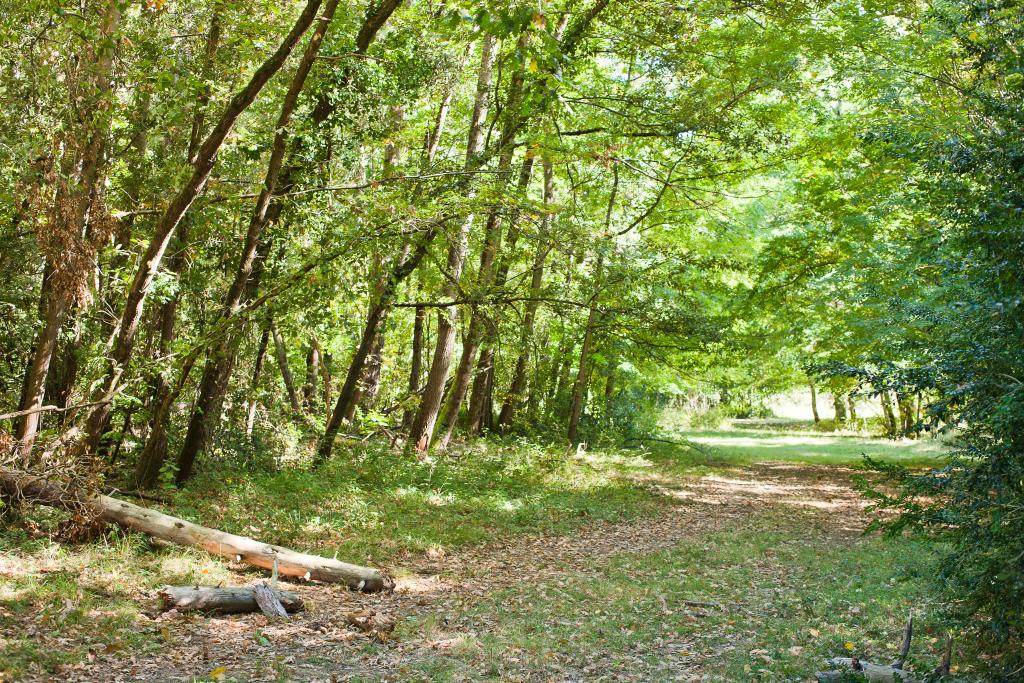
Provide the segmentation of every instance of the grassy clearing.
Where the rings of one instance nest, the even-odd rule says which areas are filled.
[[[679,437],[695,444],[705,452],[689,449],[679,456],[681,465],[742,465],[758,462],[783,462],[862,467],[865,454],[875,459],[914,468],[939,465],[947,445],[944,440],[927,438],[913,441],[905,440],[896,441],[852,435],[752,430],[691,431],[679,432]]]
[[[837,437],[729,432],[683,433],[682,437],[701,445],[701,452],[655,443],[650,450],[595,450],[584,456],[526,441],[481,442],[451,458],[421,462],[372,446],[341,453],[325,470],[313,472],[291,465],[273,473],[210,471],[185,490],[171,493],[168,511],[204,524],[343,559],[388,567],[401,574],[432,554],[523,534],[565,535],[594,520],[620,521],[665,511],[664,497],[636,481],[652,474],[678,479],[755,461],[776,460],[856,465],[862,452],[910,464],[933,463],[931,443],[904,444]],[[567,575],[561,587],[524,586],[483,601],[467,619],[495,623],[496,627],[454,646],[448,657],[422,662],[412,674],[456,680],[460,669],[501,679],[503,671],[544,670],[550,665],[576,666],[583,653],[624,666],[638,657],[662,658],[675,647],[692,658],[716,656],[715,666],[764,668],[747,656],[751,649],[770,651],[770,671],[813,670],[841,638],[854,641],[858,629],[881,644],[897,639],[890,628],[903,620],[905,601],[917,594],[916,583],[901,583],[898,568],[914,573],[907,547],[856,540],[857,552],[801,541],[801,531],[768,528],[707,540],[705,544],[647,556],[615,555],[586,575]],[[160,650],[167,635],[138,614],[156,587],[169,583],[231,583],[233,574],[226,564],[196,550],[155,547],[142,537],[113,530],[98,542],[72,547],[48,537],[61,515],[32,509],[33,536],[17,530],[0,531],[0,681],[46,672],[101,651],[130,650],[135,653]],[[675,599],[734,601],[753,588],[760,607],[741,610],[699,617],[671,606]],[[787,578],[787,603],[764,603],[762,594],[779,575]],[[797,636],[791,617],[822,619],[821,637]],[[855,619],[848,610],[859,587],[865,610]],[[402,626],[408,633],[428,633],[438,625],[423,623]],[[803,657],[782,651],[794,645],[806,647]],[[700,630],[722,634],[719,640],[696,637]],[[768,570],[755,563],[771,549]],[[663,614],[662,598],[668,602],[672,614]],[[828,610],[840,610],[830,623]]]
[[[461,681],[472,680],[629,680],[806,681],[809,673],[822,668],[826,659],[852,650],[865,657],[888,661],[899,647],[899,625],[911,610],[929,612],[923,584],[933,562],[926,546],[909,540],[896,546],[873,539],[852,538],[844,545],[813,531],[813,522],[798,516],[763,518],[752,528],[709,535],[673,550],[644,555],[620,553],[582,573],[567,574],[560,585],[519,584],[467,610],[455,623],[473,624],[477,630],[464,635],[445,655],[428,658],[408,667],[409,680]],[[919,619],[915,662],[920,669],[937,662],[939,626]],[[423,622],[404,624],[405,637],[445,637],[448,626]],[[716,603],[723,607],[688,607],[684,601]]]
[[[389,567],[402,574],[406,563],[419,561],[425,552],[443,553],[470,544],[527,533],[566,534],[590,521],[623,519],[656,512],[662,504],[657,495],[633,484],[632,477],[652,464],[634,452],[611,449],[591,452],[582,460],[564,449],[523,442],[477,444],[451,458],[421,462],[375,446],[343,453],[320,472],[290,466],[271,474],[205,474],[186,490],[170,493],[169,512],[213,527],[354,562]],[[141,602],[163,584],[231,583],[231,573],[224,563],[204,553],[180,548],[155,548],[143,536],[111,530],[101,542],[75,546],[64,545],[46,536],[63,516],[46,510],[29,510],[38,537],[12,530],[0,531],[0,680],[15,680],[29,671],[52,671],[59,664],[84,658],[91,651],[125,647],[157,647],[162,635],[150,624],[134,624]]]

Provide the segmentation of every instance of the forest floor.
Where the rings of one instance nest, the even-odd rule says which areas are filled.
[[[924,589],[934,561],[926,543],[907,538],[889,542],[862,533],[869,519],[854,484],[859,453],[921,465],[939,452],[935,443],[902,443],[815,434],[728,431],[685,434],[698,449],[661,445],[653,451],[535,452],[525,469],[510,450],[491,473],[490,487],[468,475],[478,467],[432,464],[428,477],[408,474],[389,501],[415,499],[400,521],[434,516],[372,559],[393,572],[398,585],[392,594],[363,595],[323,585],[292,584],[309,608],[285,623],[257,615],[214,617],[160,615],[151,604],[152,588],[163,582],[252,585],[261,575],[182,549],[154,549],[138,537],[116,532],[89,548],[68,548],[50,540],[5,532],[0,537],[0,680],[125,681],[479,681],[805,681],[831,657],[851,650],[887,662],[899,644],[901,625],[912,608],[919,625],[912,661],[923,666],[937,662],[940,632]],[[366,499],[362,514],[379,521],[344,547],[361,548],[394,519],[374,516],[385,500]],[[330,504],[292,521],[310,530],[330,519]],[[197,504],[196,516],[210,524],[214,512]],[[273,479],[256,482],[274,499]],[[548,475],[538,480],[533,470],[546,461]],[[250,523],[273,531],[275,520]],[[239,526],[221,509],[220,520]]]

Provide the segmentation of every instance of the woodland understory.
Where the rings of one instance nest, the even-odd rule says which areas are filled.
[[[580,549],[615,532],[556,514],[559,504],[612,525],[668,524],[677,544],[653,549],[647,539],[566,567],[567,586],[594,567],[651,562],[650,580],[610,578],[609,596],[635,584],[644,614],[681,615],[659,589],[708,534],[725,534],[723,597],[704,600],[726,628],[737,596],[746,561],[732,543],[784,553],[802,584],[797,601],[837,635],[843,628],[806,601],[821,580],[798,545],[801,506],[835,511],[805,542],[821,550],[843,539],[865,556],[864,567],[846,568],[862,588],[898,555],[920,610],[893,593],[878,597],[870,638],[897,640],[910,611],[927,623],[931,679],[1024,680],[1024,7],[1016,0],[581,0],[453,4],[434,0],[254,0],[0,0],[0,576],[36,576],[64,543],[90,548],[172,542],[221,564],[226,586],[249,582],[241,565],[262,568],[283,579],[345,585],[307,599],[357,601],[366,611],[417,613],[396,630],[406,642],[449,630],[409,603],[408,569],[432,554],[485,552],[549,536]],[[831,680],[869,679],[856,638],[806,644],[788,631],[784,668],[748,634],[732,643],[725,680],[804,680],[830,655],[850,655]],[[57,631],[98,594],[87,598],[15,587],[0,593],[0,623],[23,626],[25,609]],[[504,679],[469,653],[534,647],[460,632],[454,669],[414,654],[416,675]],[[680,503],[673,492],[713,487],[725,468],[764,495],[765,513],[745,509],[744,484],[720,492],[727,520],[691,533],[677,525],[713,517],[714,502]],[[16,672],[41,676],[67,663],[24,651]],[[367,616],[346,625],[382,646],[392,633]],[[796,397],[804,423],[776,418],[779,397]],[[557,679],[597,680],[600,673],[572,660]],[[786,612],[743,608],[751,631]],[[670,679],[645,650],[637,679]],[[141,578],[116,594],[137,601],[156,586]],[[773,500],[774,491],[805,489],[813,504]],[[967,642],[959,674],[940,649]],[[225,677],[200,656],[187,675]],[[583,610],[584,588],[550,609]],[[584,640],[622,652],[588,624]],[[668,637],[620,623],[644,643]],[[400,681],[399,663],[387,660],[379,675]],[[526,680],[547,670],[536,663],[511,675]],[[221,594],[254,605],[263,592]],[[454,586],[467,579],[454,568],[438,568]],[[904,680],[905,653],[885,671]],[[791,463],[797,471],[766,470],[762,462]],[[203,576],[159,570],[194,584]],[[370,667],[341,673],[374,678]]]

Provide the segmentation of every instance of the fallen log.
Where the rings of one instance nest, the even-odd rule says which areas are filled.
[[[99,520],[142,532],[153,537],[178,544],[201,548],[211,553],[265,569],[271,569],[276,561],[281,575],[331,583],[342,583],[356,590],[370,592],[388,589],[393,585],[390,579],[380,571],[314,555],[307,554],[203,526],[125,501],[100,494],[89,494],[59,482],[12,470],[0,470],[0,489],[16,498],[35,503],[90,514]]]
[[[816,673],[816,680],[820,683],[836,683],[849,680],[849,672],[853,671],[860,672],[868,683],[923,683],[904,670],[892,666],[878,665],[852,658],[843,657],[830,659],[829,664],[837,669],[829,671]]]
[[[836,668],[830,671],[816,672],[815,676],[817,683],[841,683],[850,679],[850,672],[858,672],[868,683],[924,683],[923,679],[919,679],[904,670],[911,646],[913,631],[913,619],[911,615],[905,625],[904,634],[898,657],[889,665],[875,664],[861,660],[857,657],[836,657],[828,660],[829,665]],[[949,675],[951,670],[950,662],[951,658],[952,637],[947,642],[941,662],[926,680],[935,680]]]
[[[257,589],[261,588],[265,591],[270,592],[278,601],[284,612],[296,612],[303,609],[303,602],[298,595],[290,591],[274,590],[266,586],[221,588],[207,587],[166,586],[157,591],[164,610],[174,609],[180,612],[195,611],[224,614],[234,614],[261,611]]]

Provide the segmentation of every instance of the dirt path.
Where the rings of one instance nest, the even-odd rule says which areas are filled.
[[[98,653],[91,661],[64,669],[59,678],[65,681],[172,681],[211,680],[211,671],[227,680],[274,681],[405,680],[408,664],[439,656],[457,646],[464,634],[488,627],[472,623],[466,612],[491,594],[525,582],[558,585],[562,576],[586,570],[591,565],[617,553],[647,554],[679,546],[714,532],[741,529],[765,517],[784,520],[796,514],[802,523],[837,541],[850,540],[864,528],[863,504],[851,486],[849,470],[776,464],[759,465],[686,482],[651,477],[641,482],[664,496],[666,504],[661,515],[620,524],[594,524],[571,536],[521,538],[474,548],[443,557],[420,557],[408,563],[416,572],[399,578],[393,595],[362,595],[324,586],[292,585],[312,608],[286,623],[272,623],[260,614],[219,618],[140,616],[139,628],[158,629],[167,643],[155,654]],[[437,623],[429,634],[404,627],[403,623]],[[240,585],[252,581],[252,575],[235,577]],[[557,677],[535,680],[567,680]]]

